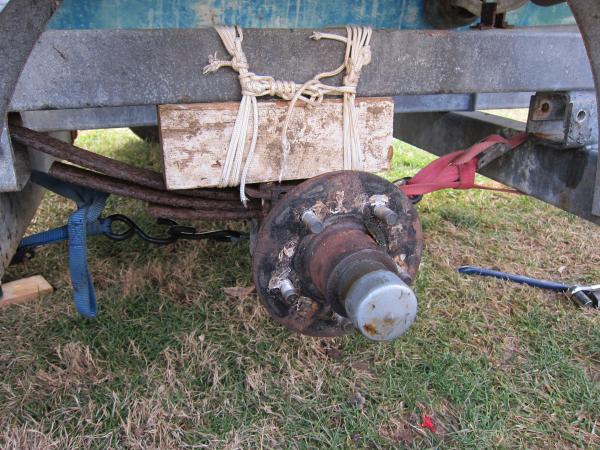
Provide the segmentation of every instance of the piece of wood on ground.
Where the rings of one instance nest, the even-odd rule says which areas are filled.
[[[186,189],[218,186],[239,106],[238,102],[171,105],[160,105],[158,110],[164,166],[165,183],[168,189]],[[311,108],[300,102],[294,108],[288,130],[288,138],[291,148],[283,179],[306,179],[324,173],[343,169],[343,120],[341,99],[328,99]],[[364,155],[364,171],[377,172],[388,169],[392,154],[391,147],[393,136],[393,100],[389,98],[356,98],[361,147]],[[247,177],[247,183],[278,181],[281,161],[281,133],[289,102],[275,101],[258,101],[259,129],[255,155]],[[247,139],[247,150],[251,138],[252,122],[251,117]]]
[[[9,282],[2,284],[2,297],[0,297],[0,308],[2,308],[10,305],[19,304],[39,298],[43,295],[49,294],[53,292],[53,288],[44,277],[40,275],[38,275]]]

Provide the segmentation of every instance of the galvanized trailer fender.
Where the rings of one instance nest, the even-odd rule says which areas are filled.
[[[0,279],[12,257],[22,236],[36,211],[42,196],[42,189],[28,182],[30,168],[47,169],[50,161],[48,157],[31,152],[28,156],[26,148],[11,145],[7,125],[7,112],[14,89],[20,74],[34,45],[54,12],[61,2],[53,0],[12,0],[0,13],[0,65],[2,72],[0,79],[0,175],[0,238]]]

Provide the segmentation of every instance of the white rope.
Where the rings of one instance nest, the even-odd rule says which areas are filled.
[[[246,206],[245,186],[247,175],[252,162],[258,136],[258,109],[256,97],[269,95],[279,97],[290,102],[283,126],[281,139],[282,149],[282,159],[279,178],[280,183],[284,174],[290,149],[287,132],[294,106],[299,100],[310,105],[320,104],[326,95],[343,95],[343,142],[344,154],[343,165],[344,169],[360,170],[363,165],[363,159],[358,130],[358,117],[355,105],[356,90],[362,67],[370,62],[371,54],[369,45],[372,32],[370,27],[346,27],[347,33],[346,37],[330,33],[313,32],[311,40],[328,39],[346,43],[344,63],[333,71],[320,73],[302,85],[293,82],[277,80],[269,76],[260,76],[250,72],[248,63],[242,48],[243,35],[241,27],[223,27],[219,26],[215,28],[232,59],[228,61],[217,59],[216,54],[209,56],[209,63],[204,69],[204,74],[216,71],[222,67],[229,67],[238,72],[242,97],[221,175],[219,187],[240,185],[240,199]],[[342,72],[346,72],[343,81],[343,86],[332,86],[322,83],[322,79],[332,77]],[[251,113],[253,122],[251,142],[243,169],[240,176]]]

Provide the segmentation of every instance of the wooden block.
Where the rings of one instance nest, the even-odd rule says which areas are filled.
[[[188,189],[202,187],[214,187],[218,185],[237,113],[240,104],[230,102],[177,105],[161,105],[158,110],[164,165],[165,182],[168,189]],[[319,105],[312,107],[299,103],[293,111],[288,131],[288,137],[291,147],[284,179],[303,179],[343,168],[342,99],[328,99]],[[371,172],[386,170],[390,162],[393,125],[393,102],[391,98],[357,98],[356,103],[359,120],[359,133],[364,156],[364,170]],[[247,183],[276,181],[279,176],[281,157],[281,131],[289,103],[285,101],[258,101],[259,126],[258,139],[254,159],[247,178]]]
[[[2,308],[10,305],[19,304],[41,297],[43,295],[52,293],[54,288],[47,282],[45,278],[39,275],[30,277],[2,284],[2,291],[3,295],[0,299],[0,308]]]

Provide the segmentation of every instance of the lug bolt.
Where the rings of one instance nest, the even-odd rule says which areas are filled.
[[[279,285],[279,289],[282,295],[286,301],[291,301],[297,294],[295,289],[292,283],[289,279],[286,278],[281,281]]]
[[[392,226],[397,224],[399,220],[398,214],[386,206],[384,205],[378,205],[373,208],[373,212],[375,216],[386,223],[387,225]]]
[[[309,229],[311,233],[317,234],[323,231],[324,226],[320,219],[316,215],[313,211],[307,210],[302,214],[301,219],[305,226]]]

